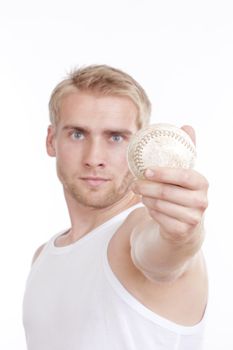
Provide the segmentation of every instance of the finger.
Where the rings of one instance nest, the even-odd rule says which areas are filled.
[[[189,207],[204,209],[207,207],[207,198],[206,193],[200,190],[195,191],[183,188],[178,186],[167,184],[153,182],[143,180],[145,181],[137,181],[132,185],[132,189],[136,195],[138,194],[144,197],[149,197],[153,199],[158,199],[184,206]]]
[[[149,198],[150,197],[144,197],[143,196],[142,201],[149,210],[155,210],[155,211],[175,219],[193,226],[198,225],[201,220],[201,212],[199,209],[186,207],[162,200]]]
[[[162,167],[152,167],[144,172],[147,179],[152,181],[175,185],[185,188],[193,190],[208,188],[208,183],[204,176],[203,176],[193,169],[176,168]]]
[[[161,231],[170,239],[179,240],[183,238],[188,236],[193,231],[193,227],[192,227],[188,224],[175,219],[171,217],[167,216],[162,213],[155,211],[151,210],[149,212],[152,218],[159,224]]]
[[[195,146],[196,144],[196,139],[195,130],[191,127],[193,126],[187,125],[185,125],[180,128],[183,130],[189,135],[192,140]]]

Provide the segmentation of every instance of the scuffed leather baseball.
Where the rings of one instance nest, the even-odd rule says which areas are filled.
[[[154,166],[191,168],[194,166],[196,155],[196,151],[195,146],[190,137],[185,131],[173,125],[162,123],[150,125],[147,127],[138,131],[132,138],[128,146],[127,157],[129,168],[135,177],[144,178],[144,173],[146,169]]]

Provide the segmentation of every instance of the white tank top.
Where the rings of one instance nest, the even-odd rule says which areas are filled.
[[[34,264],[28,277],[23,304],[23,318],[28,350],[153,350],[200,350],[203,336],[204,320],[192,327],[187,327],[176,324],[156,314],[144,306],[124,288],[112,271],[108,262],[107,255],[108,243],[113,235],[131,211],[138,206],[134,206],[126,210],[95,229],[73,244],[63,247],[56,247],[54,243],[59,234],[54,236],[47,244]]]

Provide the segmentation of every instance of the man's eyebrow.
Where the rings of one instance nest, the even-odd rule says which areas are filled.
[[[106,134],[120,134],[127,135],[131,135],[133,134],[132,131],[131,131],[127,129],[121,129],[115,128],[117,129],[107,129],[103,131]]]
[[[81,126],[75,125],[66,125],[64,126],[63,126],[62,130],[77,130],[83,132],[89,132],[89,129]]]

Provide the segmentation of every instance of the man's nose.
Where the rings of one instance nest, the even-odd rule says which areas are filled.
[[[106,154],[106,147],[104,147],[103,142],[100,141],[102,140],[94,140],[90,142],[89,142],[85,150],[84,157],[84,165],[87,167],[104,167],[106,164],[105,156]]]

